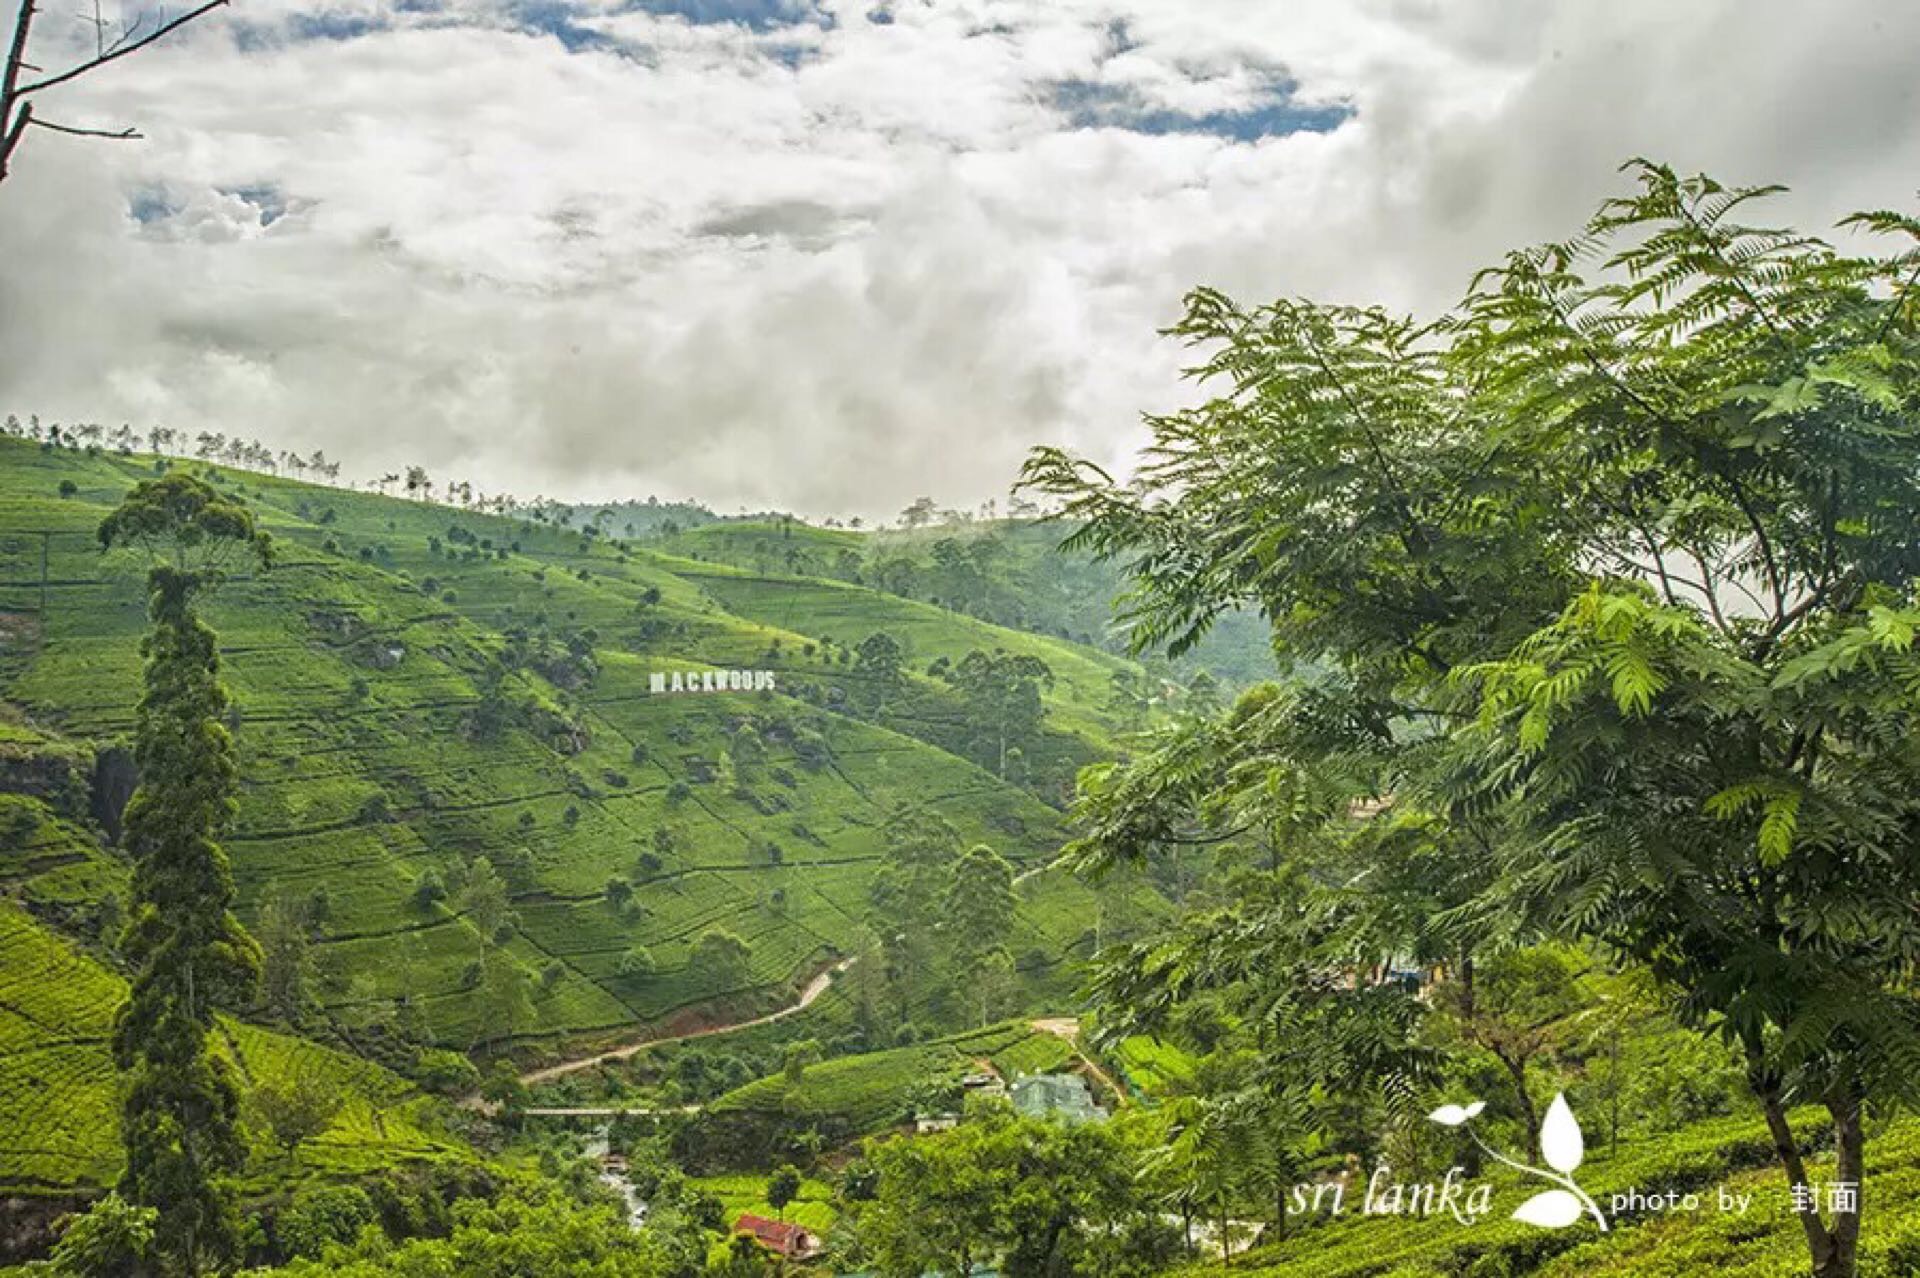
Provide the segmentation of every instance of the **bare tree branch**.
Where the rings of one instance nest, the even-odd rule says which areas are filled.
[[[102,138],[116,140],[138,140],[144,136],[132,128],[113,130],[92,129],[61,125],[35,117],[29,117],[31,125],[69,135]]]
[[[18,87],[14,92],[17,97],[41,91],[72,80],[107,63],[135,52],[162,38],[171,32],[195,20],[216,8],[225,6],[229,0],[209,0],[205,4],[179,17],[166,22],[144,38],[108,52],[59,74]]]
[[[125,45],[136,36],[145,24],[146,18],[145,14],[136,15],[135,20],[131,26],[124,26],[120,34],[103,52],[110,53]],[[34,68],[37,72],[40,68]]]
[[[171,21],[162,17],[157,28],[136,39],[145,22],[144,15],[123,29],[119,37],[109,42],[106,37],[106,22],[99,12],[97,0],[91,20],[82,14],[82,21],[91,21],[95,27],[96,57],[49,76],[25,57],[34,18],[38,11],[34,0],[20,0],[17,16],[0,81],[0,181],[8,177],[10,161],[31,125],[74,136],[133,141],[143,136],[134,129],[106,130],[56,124],[35,117],[29,96],[72,81],[118,58],[132,54],[225,4],[229,0],[210,0]],[[29,72],[43,77],[22,84],[22,72]]]

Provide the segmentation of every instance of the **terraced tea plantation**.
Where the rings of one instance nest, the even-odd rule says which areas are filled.
[[[0,903],[0,1132],[0,1184],[16,1192],[109,1186],[117,1175],[121,1159],[118,1131],[118,1081],[109,1046],[113,1012],[126,996],[120,977],[80,953],[14,905]],[[323,1175],[350,1174],[453,1152],[458,1143],[437,1133],[419,1091],[374,1064],[237,1021],[227,1021],[219,1050],[237,1068],[246,1088],[298,1081],[300,1086],[333,1095],[339,1105],[327,1129],[300,1149],[300,1170]]]
[[[1134,669],[1109,653],[1014,630],[847,582],[717,564],[560,526],[178,462],[242,498],[276,540],[275,566],[233,575],[203,609],[219,635],[243,777],[239,815],[226,840],[250,925],[270,898],[301,901],[313,924],[318,1010],[334,1041],[376,1048],[400,1025],[416,1040],[538,1059],[645,1032],[675,1032],[747,1018],[787,1002],[819,971],[876,943],[868,891],[891,816],[916,809],[938,813],[967,845],[986,842],[1021,873],[1015,946],[1032,1003],[1073,988],[1060,961],[1152,905],[1134,884],[1110,903],[1046,865],[1061,841],[1059,790],[1078,764],[1111,754],[1124,723],[1107,705],[1108,683]],[[138,694],[144,614],[140,564],[101,556],[94,528],[156,459],[69,451],[0,438],[0,875],[19,904],[89,945],[110,937],[126,894],[124,859],[109,845],[133,778],[123,752]],[[995,649],[1045,662],[1044,718],[1004,777],[969,755],[967,701],[927,667]],[[49,1007],[18,1038],[60,1041],[3,1062],[11,1077],[98,1075],[97,1090],[111,1087],[99,1040],[117,977],[94,964],[89,1009]],[[113,1150],[101,1090],[70,1111],[89,1139],[8,1174],[51,1181],[97,1177]],[[655,673],[771,670],[772,690],[660,694]],[[897,639],[904,658],[883,699],[854,649],[881,630]],[[504,911],[486,908],[463,886],[486,874],[483,858],[504,883]],[[713,932],[740,939],[736,962],[696,962],[695,949]],[[25,949],[10,948],[0,978],[25,982]],[[742,538],[778,536],[765,527],[739,526]]]

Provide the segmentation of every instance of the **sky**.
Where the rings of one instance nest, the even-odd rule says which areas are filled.
[[[39,114],[71,126],[140,128],[143,141],[96,141],[34,132],[0,188],[0,412],[255,436],[275,449],[324,450],[356,478],[421,464],[438,480],[588,502],[655,495],[738,509],[886,518],[922,494],[953,508],[1001,498],[1034,444],[1062,444],[1123,473],[1142,438],[1141,417],[1194,400],[1181,347],[1161,335],[1190,287],[1209,284],[1250,303],[1289,294],[1431,313],[1509,248],[1566,235],[1627,181],[1616,168],[1637,154],[1734,182],[1788,183],[1777,218],[1822,230],[1854,208],[1920,205],[1920,5],[1895,1],[1274,0],[235,0],[173,39],[40,99]],[[52,71],[87,53],[93,30],[59,4],[36,25],[32,60]]]

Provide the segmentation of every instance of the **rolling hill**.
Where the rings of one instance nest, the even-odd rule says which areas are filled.
[[[227,838],[247,922],[277,893],[309,903],[314,920],[322,1038],[381,1054],[399,1039],[536,1056],[653,1026],[695,1026],[772,1007],[828,964],[872,945],[867,886],[884,849],[883,824],[900,810],[937,811],[967,843],[987,842],[1023,872],[1018,930],[1024,972],[1058,992],[1045,964],[1089,943],[1101,909],[1091,889],[1043,868],[1061,838],[1058,794],[1077,765],[1112,752],[1127,723],[1107,705],[1111,676],[1134,669],[1115,655],[837,580],[736,567],[554,525],[181,462],[246,500],[279,548],[274,568],[232,577],[204,609],[220,640],[243,776],[238,817]],[[8,893],[37,916],[98,948],[124,892],[124,863],[108,843],[132,780],[123,750],[138,689],[143,603],[138,566],[100,556],[93,529],[133,483],[156,472],[156,458],[54,449],[0,438],[0,793],[20,811],[1,861]],[[924,669],[931,661],[995,649],[1039,657],[1054,674],[1024,774],[1004,779],[967,754],[965,699]],[[881,629],[898,635],[911,662],[889,704],[873,708],[848,649]],[[483,856],[506,878],[512,915],[499,936],[481,937],[453,889]],[[659,695],[650,676],[666,671],[772,670],[773,691]],[[751,956],[741,972],[705,971],[691,959],[696,941],[714,929],[739,935]],[[648,975],[624,974],[623,956],[641,946],[653,957]]]
[[[121,977],[74,948],[19,907],[0,901],[0,1130],[10,1134],[0,1145],[0,1187],[13,1194],[111,1186],[122,1162],[118,1130],[118,1081],[109,1046],[113,1012],[126,994]],[[354,1174],[401,1162],[455,1154],[465,1147],[441,1130],[430,1101],[408,1083],[373,1063],[236,1020],[226,1020],[216,1050],[238,1069],[244,1089],[291,1080],[338,1095],[341,1106],[325,1131],[302,1146],[300,1170],[322,1176]]]

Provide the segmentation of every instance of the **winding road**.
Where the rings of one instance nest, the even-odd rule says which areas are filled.
[[[651,1047],[723,1034],[772,1023],[796,1014],[813,1004],[830,988],[835,978],[853,965],[858,955],[845,958],[815,975],[804,988],[795,1002],[767,1014],[741,1021],[726,1023],[678,1035],[643,1037],[581,1057],[528,1071],[520,1076],[521,1083],[529,1087],[549,1082],[599,1065],[629,1058]],[[603,1111],[568,1110],[570,1114],[606,1113],[615,1114],[625,1111],[614,1109]],[[536,1109],[527,1112],[536,1113],[548,1112]]]
[[[817,1001],[831,986],[835,978],[847,971],[862,956],[853,954],[818,973],[808,982],[795,1002],[770,1013],[742,1021],[726,1023],[679,1035],[645,1036],[580,1057],[533,1069],[519,1076],[523,1085],[532,1087],[607,1063],[627,1059],[650,1047],[725,1034],[778,1021],[799,1013]],[[603,1116],[629,1112],[617,1109],[556,1110],[531,1109],[528,1113],[579,1116]],[[1053,862],[1048,861],[1023,871],[1013,878],[1015,887],[1053,867]]]

